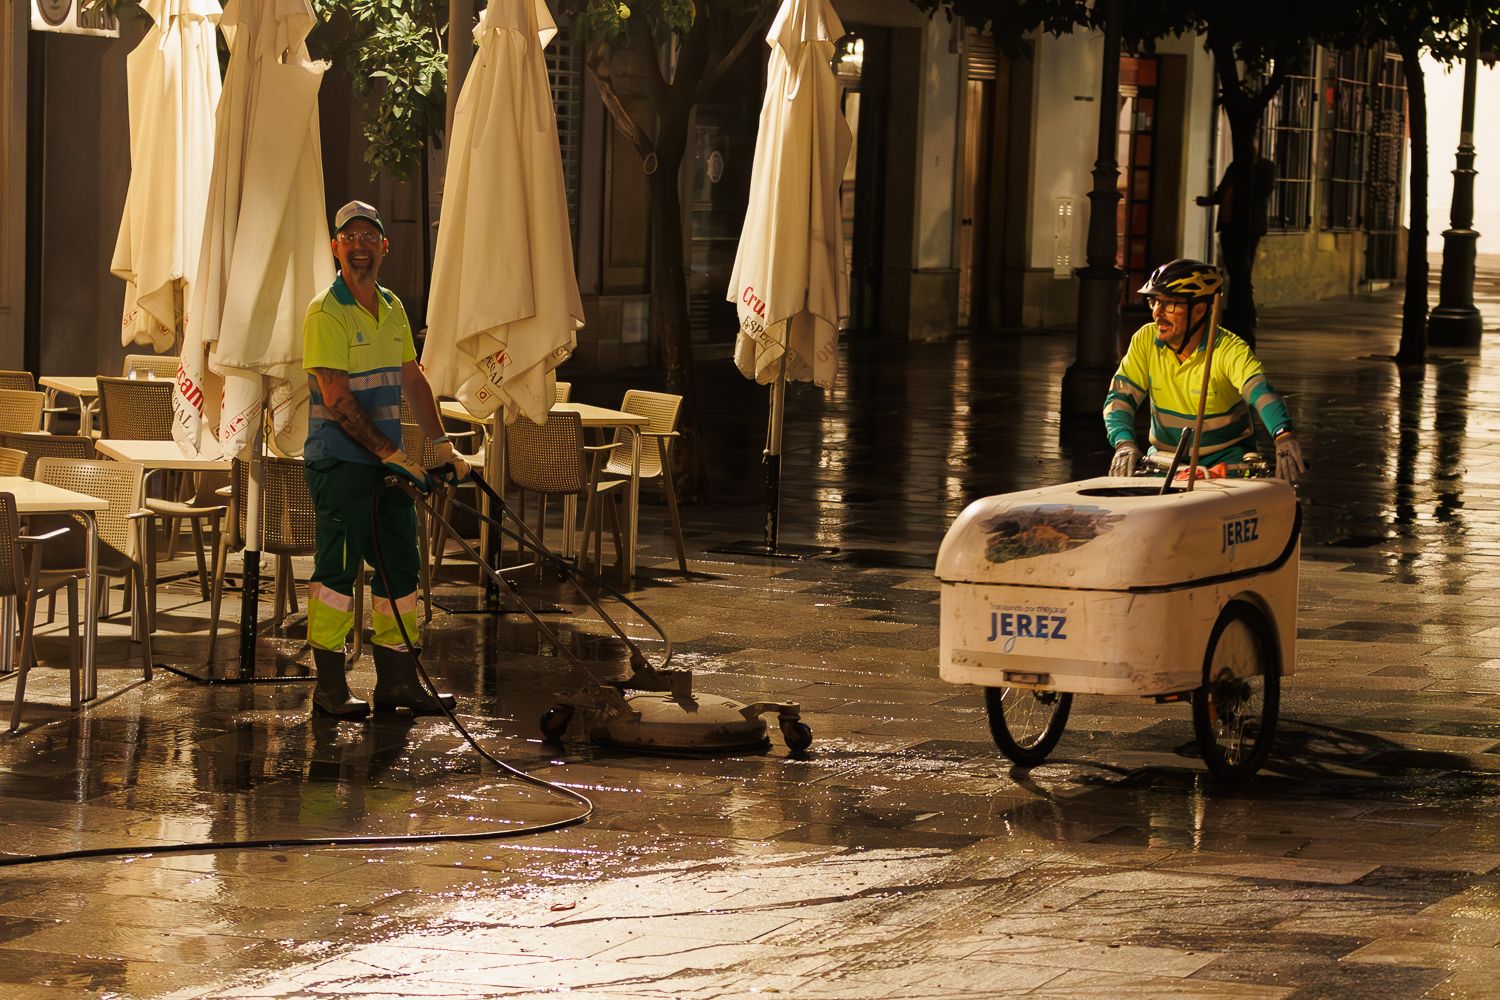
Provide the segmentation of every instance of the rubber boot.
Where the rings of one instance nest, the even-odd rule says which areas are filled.
[[[435,699],[421,683],[413,656],[403,648],[374,645],[372,649],[377,678],[372,698],[377,711],[385,711],[404,707],[416,714],[442,714],[444,707],[451,711],[456,707],[456,696],[444,692]]]
[[[313,652],[316,671],[316,685],[312,699],[315,711],[342,719],[360,719],[368,715],[370,708],[368,703],[352,696],[347,685],[345,657],[343,651],[327,650],[314,647]]]

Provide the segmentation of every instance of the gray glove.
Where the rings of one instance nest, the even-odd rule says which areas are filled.
[[[1276,463],[1275,476],[1294,486],[1300,481],[1306,470],[1299,444],[1292,433],[1288,431],[1278,436],[1275,440]]]
[[[1140,461],[1142,454],[1138,446],[1132,441],[1127,441],[1116,447],[1109,469],[1109,475],[1126,477],[1133,476]]]

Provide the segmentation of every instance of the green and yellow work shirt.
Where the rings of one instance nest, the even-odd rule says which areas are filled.
[[[379,430],[399,448],[401,441],[402,366],[416,357],[412,329],[400,299],[393,293],[378,285],[378,316],[371,315],[356,299],[340,275],[328,290],[311,301],[304,320],[304,369],[308,370],[311,399],[304,459],[309,462],[331,459],[362,464],[380,464],[380,459],[345,433],[325,404],[312,369],[324,368],[348,372],[351,392]]]
[[[1194,426],[1202,387],[1206,337],[1186,361],[1180,360],[1174,350],[1162,342],[1155,322],[1137,329],[1115,375],[1105,401],[1103,415],[1111,448],[1134,439],[1134,421],[1140,405],[1149,397],[1151,418],[1151,451],[1175,451],[1184,429]],[[1199,462],[1206,466],[1239,461],[1254,445],[1254,430],[1249,411],[1252,406],[1273,436],[1292,428],[1289,413],[1282,399],[1272,388],[1254,351],[1237,335],[1220,327],[1215,339]]]

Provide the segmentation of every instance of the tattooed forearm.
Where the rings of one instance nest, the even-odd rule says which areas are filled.
[[[383,460],[398,448],[377,427],[368,414],[355,398],[349,386],[348,373],[333,369],[317,368],[312,370],[318,382],[320,392],[325,406],[350,438]]]

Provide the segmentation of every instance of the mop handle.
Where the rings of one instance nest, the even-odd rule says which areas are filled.
[[[1192,435],[1192,449],[1187,490],[1192,491],[1196,479],[1200,452],[1202,427],[1205,419],[1206,403],[1210,384],[1212,359],[1219,322],[1222,293],[1216,293],[1213,301],[1206,341],[1204,368],[1198,405]]]

